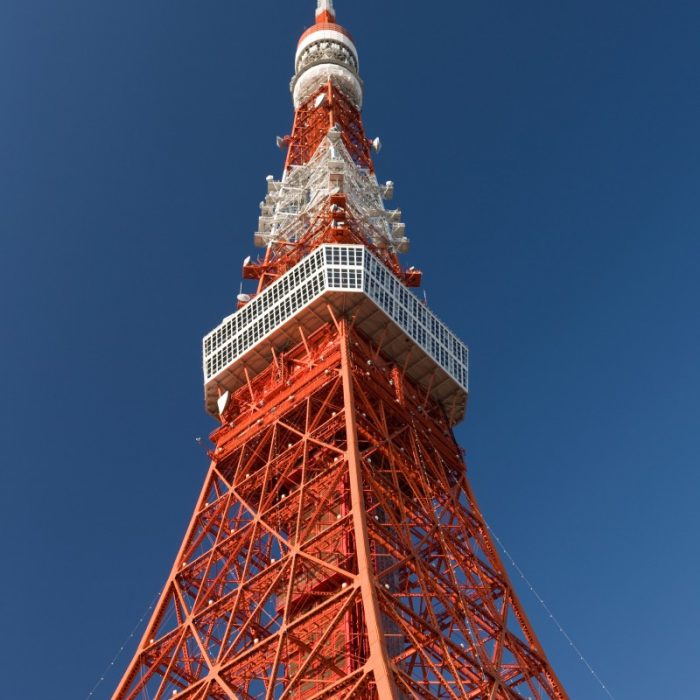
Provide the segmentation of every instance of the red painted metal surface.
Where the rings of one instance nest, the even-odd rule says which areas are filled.
[[[493,544],[466,477],[466,468],[445,414],[427,389],[411,384],[400,367],[383,357],[379,340],[362,336],[353,326],[353,317],[338,317],[330,310],[333,321],[306,338],[300,327],[297,346],[273,355],[269,367],[231,395],[212,438],[211,462],[200,497],[162,595],[137,650],[114,695],[114,700],[165,699],[319,700],[332,698],[522,700],[526,698],[562,700],[569,698],[554,673],[530,625]],[[285,168],[307,163],[331,127],[339,126],[344,144],[358,167],[374,172],[359,112],[331,81],[297,109]],[[349,209],[345,193],[331,194],[300,240],[270,244],[263,260],[245,264],[243,277],[258,280],[259,292],[323,242],[371,244]],[[408,287],[420,284],[420,272],[401,269],[395,251],[372,249]]]
[[[371,156],[372,143],[365,135],[360,113],[342,92],[330,81],[304,102],[296,111],[292,135],[284,140],[289,144],[285,169],[308,162],[329,130],[335,125],[340,128],[343,142],[357,165],[374,173],[374,167]]]
[[[443,412],[395,366],[384,360],[379,349],[352,329],[350,321],[338,320],[277,358],[269,368],[234,395],[213,438],[215,446],[205,485],[163,594],[134,659],[114,698],[130,698],[567,698],[529,625],[494,547],[465,476],[465,466]]]

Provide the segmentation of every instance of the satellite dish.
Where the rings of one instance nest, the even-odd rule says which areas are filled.
[[[250,301],[252,297],[248,294],[244,293],[241,293],[237,295],[237,300],[242,303],[246,303]]]
[[[251,261],[251,256],[249,255],[244,259],[243,264],[244,267],[248,265]]]
[[[218,398],[217,403],[219,414],[222,414],[225,410],[229,402],[230,396],[229,391],[226,391]]]
[[[316,97],[314,104],[314,107],[317,108],[321,106],[325,103],[327,98],[327,94],[325,92],[320,94]]]
[[[372,146],[377,153],[379,153],[382,147],[382,145],[381,141],[379,137],[376,137],[372,142]]]

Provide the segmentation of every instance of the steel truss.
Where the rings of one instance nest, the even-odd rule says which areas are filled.
[[[346,698],[478,698],[498,700],[566,698],[519,604],[466,480],[464,463],[443,411],[347,322],[340,319],[300,342],[234,395],[213,438],[212,462],[196,509],[162,596],[135,657],[114,698],[121,700],[140,698],[244,698],[248,700]]]

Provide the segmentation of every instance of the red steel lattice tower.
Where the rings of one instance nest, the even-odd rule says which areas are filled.
[[[385,208],[394,184],[377,182],[370,153],[381,145],[365,136],[360,114],[363,94],[356,49],[350,34],[336,23],[332,1],[319,0],[315,24],[300,38],[291,88],[296,112],[292,135],[279,140],[288,151],[282,180],[269,178],[255,242],[266,250],[258,261],[245,260],[242,277],[259,281],[255,295],[239,295],[238,308],[203,340],[206,406],[221,424],[212,435],[211,464],[191,521],[165,587],[138,648],[113,697],[120,700],[141,698],[299,700],[340,698],[521,700],[568,697],[552,670],[516,596],[472,494],[452,428],[464,415],[467,397],[467,348],[408,288],[420,285],[420,271],[402,268],[397,257],[409,247],[399,211]]]

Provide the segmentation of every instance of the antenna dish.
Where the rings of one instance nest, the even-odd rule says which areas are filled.
[[[248,265],[251,261],[251,256],[249,255],[244,259],[243,264],[244,267]]]
[[[237,300],[242,303],[246,303],[250,301],[252,297],[248,294],[244,293],[241,293],[237,295]]]
[[[225,391],[218,399],[217,401],[217,405],[220,415],[224,412],[228,404],[230,397],[229,391]]]
[[[382,145],[381,141],[379,137],[376,137],[372,142],[372,146],[377,153],[379,153],[382,147]]]
[[[317,96],[315,100],[314,105],[315,108],[319,108],[321,106],[326,102],[327,98],[327,94],[324,92]]]
[[[285,145],[285,140],[283,137],[277,136],[276,139],[276,144],[279,149],[283,149]]]

